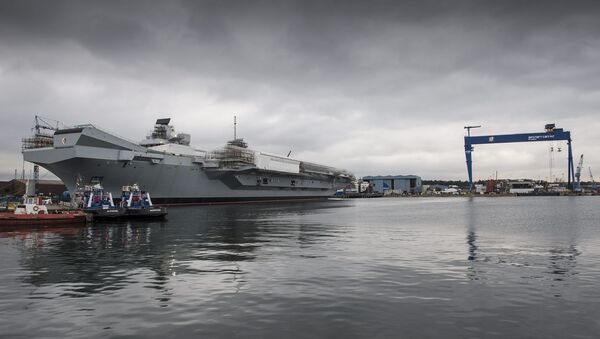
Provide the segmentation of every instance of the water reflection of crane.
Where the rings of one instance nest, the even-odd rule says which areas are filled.
[[[469,252],[468,259],[470,261],[475,261],[477,258],[477,252],[478,248],[476,244],[477,237],[474,231],[475,230],[469,230],[467,234],[468,254]]]
[[[510,257],[510,263],[528,270],[541,270],[524,276],[533,276],[559,283],[560,282],[572,279],[576,274],[577,257],[581,254],[577,248],[575,234],[569,233],[568,238],[558,244],[554,245],[546,246],[546,250],[540,255],[534,253],[525,257],[522,256],[522,249],[518,248],[511,250],[503,248],[503,256]],[[486,272],[485,267],[492,270],[495,268],[481,265],[491,265],[495,262],[499,265],[507,264],[507,260],[492,260],[484,254],[482,257],[481,245],[478,244],[479,238],[477,232],[479,224],[477,208],[475,205],[477,198],[470,197],[466,218],[467,270],[466,277],[470,280],[480,280],[486,277],[481,276]],[[495,267],[504,274],[505,267]],[[537,265],[531,265],[530,261],[537,261]],[[556,296],[560,296],[560,292],[556,292]]]
[[[471,280],[479,280],[479,273],[476,268],[475,263],[477,261],[478,251],[477,241],[476,226],[476,207],[472,205],[474,205],[474,198],[470,197],[468,202],[470,206],[468,207],[467,224],[467,238],[468,254],[467,258],[469,265],[467,269],[467,278]]]
[[[549,268],[550,270],[548,273],[555,275],[553,278],[554,281],[561,281],[565,280],[565,277],[568,277],[574,274],[573,270],[576,265],[576,257],[581,254],[577,249],[575,245],[573,243],[567,247],[559,247],[551,249],[549,258],[550,260]]]

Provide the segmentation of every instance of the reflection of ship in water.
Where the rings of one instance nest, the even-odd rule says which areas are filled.
[[[27,235],[23,234],[26,238],[23,242],[24,251],[22,263],[23,267],[32,273],[24,277],[24,282],[37,286],[61,283],[75,283],[78,287],[70,290],[74,295],[94,293],[109,290],[120,289],[126,279],[128,271],[140,268],[148,268],[156,272],[159,277],[168,273],[163,264],[146,259],[146,254],[153,249],[142,245],[150,243],[154,226],[164,227],[158,223],[148,224],[138,227],[128,223],[119,225],[115,227],[91,227],[72,229],[77,232],[67,234],[50,231],[45,232],[45,242],[40,244],[38,240],[40,232],[32,231]]]
[[[65,295],[74,297],[111,290],[119,290],[131,283],[132,276],[144,275],[144,287],[162,290],[167,294],[167,284],[172,277],[184,274],[205,275],[217,274],[229,276],[230,281],[239,280],[245,273],[240,262],[256,260],[257,251],[264,243],[284,238],[299,245],[321,236],[316,232],[303,233],[302,224],[290,224],[285,221],[309,210],[313,213],[317,210],[335,207],[336,203],[314,203],[270,205],[257,209],[256,205],[233,206],[229,205],[202,207],[181,207],[169,222],[149,222],[101,223],[85,228],[70,229],[68,233],[42,233],[35,231],[18,235],[4,234],[21,240],[21,265],[29,274],[23,277],[24,282],[37,286],[66,283],[71,286]],[[343,200],[337,204],[347,205]],[[43,241],[37,239],[43,234]]]

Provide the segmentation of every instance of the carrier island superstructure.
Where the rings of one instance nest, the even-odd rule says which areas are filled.
[[[57,129],[43,140],[24,142],[23,151],[24,160],[41,166],[59,177],[71,192],[75,191],[78,185],[85,183],[101,182],[106,191],[119,192],[124,184],[139,183],[142,189],[152,193],[154,201],[158,203],[192,203],[321,198],[331,196],[335,191],[348,185],[354,178],[349,171],[251,150],[243,139],[235,137],[222,148],[209,152],[190,146],[190,134],[176,133],[168,118],[157,120],[153,130],[143,141],[136,143],[92,125],[79,125],[72,128]]]

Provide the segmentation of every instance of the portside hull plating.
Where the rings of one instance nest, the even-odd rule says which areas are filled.
[[[151,192],[153,201],[157,203],[182,204],[191,203],[236,202],[247,201],[264,201],[288,199],[306,199],[325,198],[334,194],[335,190],[346,185],[345,181],[339,181],[335,186],[332,179],[327,183],[321,180],[317,183],[309,178],[305,179],[308,183],[303,187],[301,180],[296,178],[291,180],[298,180],[297,187],[284,187],[261,185],[231,188],[227,181],[209,178],[205,169],[195,164],[155,164],[145,161],[129,161],[125,162],[116,160],[81,158],[73,158],[53,163],[43,163],[34,161],[60,178],[71,192],[75,191],[77,179],[82,177],[84,180],[97,179],[101,181],[105,190],[114,194],[121,191],[123,185],[131,183],[139,183],[141,189]],[[241,173],[245,178],[254,177],[267,178],[266,174]],[[284,180],[287,176],[276,176],[278,181]]]

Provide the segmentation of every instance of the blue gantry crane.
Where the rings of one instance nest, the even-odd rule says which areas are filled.
[[[529,142],[552,141],[567,141],[568,149],[568,188],[573,190],[573,181],[575,172],[573,164],[572,145],[571,133],[560,128],[556,128],[555,124],[545,124],[545,132],[516,134],[496,135],[471,136],[471,129],[482,127],[480,126],[465,126],[469,134],[464,137],[465,145],[465,151],[468,175],[469,179],[469,190],[472,191],[473,187],[472,154],[474,150],[473,145],[482,144],[493,144],[508,143]]]

